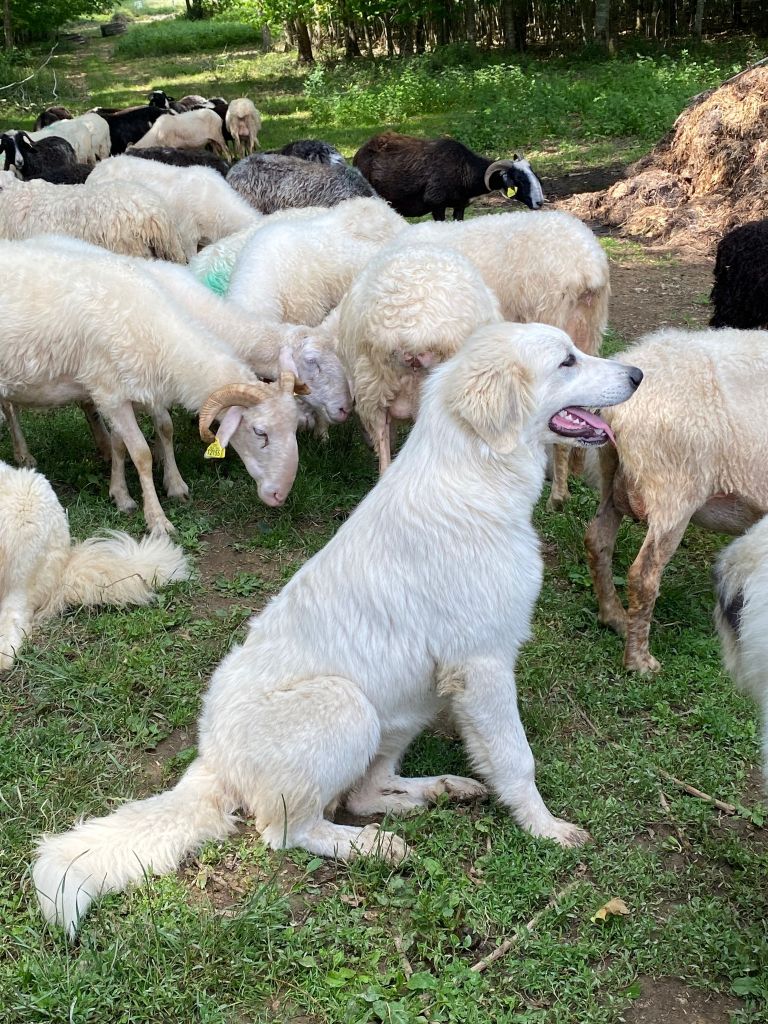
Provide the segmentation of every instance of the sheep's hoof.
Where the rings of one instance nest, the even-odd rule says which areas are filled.
[[[23,456],[17,460],[17,465],[22,468],[34,469],[38,466],[35,458],[30,454]]]
[[[125,514],[131,514],[135,512],[137,508],[137,503],[128,495],[120,495],[110,492],[110,496],[114,502],[119,511]]]
[[[173,524],[164,516],[160,516],[151,522],[147,522],[148,532],[153,535],[173,534],[176,532]]]
[[[627,634],[628,615],[622,608],[620,611],[608,613],[599,616],[599,623],[613,630],[618,635],[625,638]]]
[[[189,502],[189,488],[183,480],[176,484],[169,484],[165,486],[166,495],[170,498],[185,502]]]
[[[570,493],[567,492],[562,495],[555,495],[552,491],[547,501],[547,508],[551,511],[561,511],[570,497]]]

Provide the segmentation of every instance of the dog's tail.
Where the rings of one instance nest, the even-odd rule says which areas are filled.
[[[43,915],[47,921],[62,926],[72,939],[92,900],[105,893],[120,891],[131,883],[139,882],[148,874],[163,874],[174,870],[185,856],[206,840],[223,838],[235,828],[234,808],[213,772],[198,757],[172,790],[145,800],[126,803],[111,815],[82,822],[69,832],[54,836],[44,836],[39,843],[32,875]]]
[[[153,598],[155,589],[175,580],[183,580],[189,576],[189,568],[182,550],[165,535],[152,535],[144,537],[138,542],[123,532],[109,531],[104,536],[94,537],[72,546],[60,584],[52,600],[60,606],[73,606],[146,604]]]

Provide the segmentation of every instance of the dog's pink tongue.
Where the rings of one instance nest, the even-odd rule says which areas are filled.
[[[569,407],[564,410],[579,419],[585,422],[594,428],[605,433],[613,445],[616,446],[615,436],[610,426],[598,415],[580,407]]]

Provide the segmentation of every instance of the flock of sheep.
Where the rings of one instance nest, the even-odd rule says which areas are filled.
[[[0,399],[19,465],[33,467],[16,409],[80,402],[100,450],[110,461],[110,495],[123,513],[137,508],[125,481],[126,452],[137,469],[149,536],[139,544],[120,534],[71,546],[64,514],[46,481],[31,470],[2,466],[0,501],[0,669],[7,669],[32,625],[69,603],[147,601],[153,586],[187,575],[186,561],[166,535],[174,530],[155,490],[152,455],[135,416],[145,409],[154,420],[166,496],[185,499],[189,492],[175,462],[171,408],[196,412],[207,458],[223,458],[230,447],[238,453],[266,505],[284,504],[298,470],[298,429],[327,433],[355,409],[385,472],[392,459],[395,424],[416,418],[423,381],[432,368],[452,357],[478,328],[503,321],[549,324],[566,332],[581,351],[596,356],[607,324],[610,284],[607,258],[590,229],[568,213],[538,211],[545,200],[538,179],[522,157],[492,162],[449,140],[418,140],[387,133],[365,143],[351,168],[329,144],[307,139],[274,153],[254,154],[261,119],[252,101],[188,97],[176,102],[158,90],[144,107],[71,116],[61,107],[42,114],[40,131],[0,135],[6,168],[0,175],[0,252],[5,270],[0,300]],[[602,621],[626,637],[626,668],[646,673],[660,668],[649,649],[649,630],[662,573],[691,519],[718,531],[743,532],[768,511],[765,410],[768,351],[762,331],[728,329],[729,271],[738,253],[719,268],[717,331],[657,331],[616,358],[643,370],[645,382],[631,401],[603,412],[615,438],[586,469],[602,490],[599,512],[587,530],[587,549]],[[719,568],[720,625],[733,671],[756,685],[766,672],[768,525],[767,519],[725,553]],[[613,582],[612,553],[619,524],[624,515],[647,523],[647,536],[628,576],[628,610],[623,607]],[[461,221],[470,198],[496,189],[530,209]],[[558,509],[568,498],[568,473],[585,468],[568,447],[554,447],[550,506]],[[404,219],[426,213],[435,220],[414,225]],[[241,158],[229,168],[228,143]],[[454,222],[440,223],[453,208]]]

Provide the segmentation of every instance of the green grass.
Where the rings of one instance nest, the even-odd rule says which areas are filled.
[[[119,58],[152,57],[213,51],[225,48],[254,45],[261,39],[252,26],[234,22],[199,21],[191,23],[183,18],[131,26],[125,34],[119,38],[115,46],[115,55]]]
[[[198,579],[169,588],[151,609],[71,613],[35,632],[12,672],[0,679],[0,1009],[2,1024],[76,1021],[85,1024],[290,1024],[420,1024],[424,1021],[458,1024],[621,1024],[640,990],[652,993],[655,979],[671,977],[729,1002],[741,1024],[768,1020],[767,851],[757,779],[756,713],[723,676],[712,626],[709,566],[724,540],[691,528],[663,579],[651,641],[664,670],[656,680],[639,680],[621,670],[621,641],[598,626],[583,548],[584,527],[595,510],[596,496],[577,481],[569,508],[557,515],[537,507],[536,522],[546,546],[547,570],[532,639],[518,663],[522,714],[536,757],[541,791],[553,810],[589,828],[595,840],[581,851],[565,851],[523,835],[495,802],[463,809],[446,805],[390,824],[415,847],[413,862],[396,872],[371,862],[337,866],[299,851],[269,854],[249,828],[225,843],[208,845],[175,875],[102,901],[85,923],[79,943],[71,947],[40,924],[27,871],[37,835],[173,783],[194,754],[193,728],[206,679],[228,649],[245,635],[246,619],[329,537],[375,481],[374,461],[351,423],[333,430],[328,445],[302,437],[299,476],[285,509],[268,510],[237,460],[211,465],[187,416],[176,416],[179,467],[192,488],[189,505],[165,505],[198,572]],[[253,94],[266,117],[261,141],[268,148],[303,135],[322,134],[349,154],[372,128],[310,112],[302,72],[289,56],[244,51],[105,61],[114,46],[87,29],[89,46],[54,57],[58,83],[76,107],[135,102],[155,86],[170,93]],[[108,500],[106,471],[95,456],[79,411],[23,415],[30,446],[68,511],[74,536],[83,537],[104,526],[142,531],[142,519],[122,517]],[[566,140],[542,140],[532,149],[552,170],[614,158],[644,144],[639,134],[595,140],[575,126]],[[408,773],[468,772],[459,742],[425,734],[407,755]],[[506,89],[509,61],[489,61],[489,127],[535,72],[556,80],[557,63],[527,62]],[[450,110],[408,113],[398,128],[458,132],[459,115],[482,125],[483,108],[456,87]],[[731,819],[668,785],[661,769],[743,809]],[[482,975],[468,969],[538,913],[538,927]],[[664,263],[631,243],[606,239],[609,256],[657,273]],[[625,524],[619,539],[616,572],[621,581],[642,537],[641,528]],[[611,65],[572,62],[563,74],[576,93],[593,73],[604,86]],[[632,913],[602,924],[591,923],[594,912],[611,897],[622,897]],[[525,121],[510,114],[499,125],[492,148],[502,150]],[[332,72],[323,95],[344,95],[347,83],[368,73]],[[21,103],[2,116],[32,120],[35,109]],[[396,75],[377,71],[372,95]],[[11,460],[10,439],[1,433],[0,459]],[[613,352],[629,341],[612,332],[606,347]],[[547,911],[548,900],[573,883],[563,898]],[[712,53],[723,69],[736,58]]]

